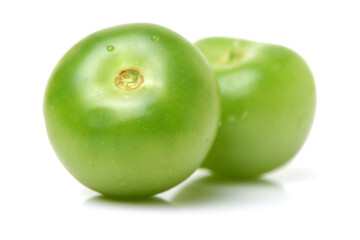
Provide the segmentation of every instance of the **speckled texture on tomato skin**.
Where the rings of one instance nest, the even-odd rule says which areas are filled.
[[[299,151],[309,133],[314,118],[316,98],[315,84],[310,69],[302,58],[290,49],[281,46],[228,38],[214,37],[198,41],[196,45],[205,55],[215,71],[220,88],[222,107],[221,125],[213,146],[204,162],[203,166],[222,176],[240,178],[251,178],[260,176],[285,164]]]
[[[197,169],[205,157],[215,137],[219,122],[220,112],[220,98],[214,72],[198,49],[182,37],[169,29],[151,24],[128,24],[102,30],[88,36],[72,47],[58,63],[49,80],[44,97],[44,115],[49,139],[58,157],[69,172],[79,181],[86,186],[105,195],[120,197],[139,197],[150,196],[173,187],[185,179]],[[114,82],[121,69],[135,68],[142,72],[144,80],[141,86],[131,90],[124,90],[116,87]]]

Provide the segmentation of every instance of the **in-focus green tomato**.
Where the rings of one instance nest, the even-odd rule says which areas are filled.
[[[212,144],[218,127],[220,116],[220,97],[214,73],[207,61],[198,49],[178,34],[166,28],[151,24],[128,24],[102,30],[88,36],[72,47],[58,63],[49,80],[44,97],[44,115],[49,139],[58,157],[69,172],[79,181],[86,186],[105,195],[121,197],[137,197],[150,196],[168,189],[183,181],[200,166]]]
[[[215,71],[220,88],[222,105],[221,124],[214,144],[203,165],[218,174],[230,177],[247,178],[255,177],[279,167],[286,163],[296,154],[303,144],[310,130],[314,116],[316,96],[313,78],[309,68],[302,58],[294,52],[284,47],[228,38],[214,38],[201,39],[196,44],[207,58]]]

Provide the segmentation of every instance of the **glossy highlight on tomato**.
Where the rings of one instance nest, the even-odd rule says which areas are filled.
[[[220,115],[220,98],[214,72],[199,50],[178,34],[166,28],[151,24],[126,24],[98,31],[84,38],[69,50],[56,66],[48,82],[44,99],[44,115],[49,139],[58,157],[66,168],[79,182],[92,189],[105,195],[120,197],[145,197],[164,191],[178,184],[194,172],[201,164],[212,144],[218,127]]]
[[[222,105],[221,124],[214,144],[203,165],[219,175],[234,178],[253,178],[282,166],[295,156],[306,139],[311,127],[315,111],[316,94],[314,81],[310,69],[302,58],[290,49],[280,46],[230,38],[214,37],[197,41],[196,45],[205,55],[215,71],[220,88]]]

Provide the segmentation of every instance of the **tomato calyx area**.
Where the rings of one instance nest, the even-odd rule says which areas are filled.
[[[141,73],[139,69],[132,67],[128,67],[130,68],[125,68],[121,70],[115,79],[115,86],[120,89],[125,90],[131,90],[135,89],[139,87],[143,84],[144,80],[143,74]]]
[[[218,57],[218,63],[225,65],[229,64],[233,62],[241,60],[244,56],[244,54],[240,49],[240,42],[236,41],[235,41],[230,49],[221,53]]]

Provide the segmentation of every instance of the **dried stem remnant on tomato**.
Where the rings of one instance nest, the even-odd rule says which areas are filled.
[[[221,53],[218,58],[218,62],[221,64],[229,64],[235,61],[241,60],[242,59],[244,55],[243,51],[240,50],[240,45],[242,44],[238,41],[234,41],[232,46],[231,49],[228,50]]]
[[[121,70],[117,77],[115,79],[115,86],[120,89],[127,90],[131,90],[137,88],[143,84],[144,78],[142,74],[138,69],[131,67],[130,68],[126,68]]]

